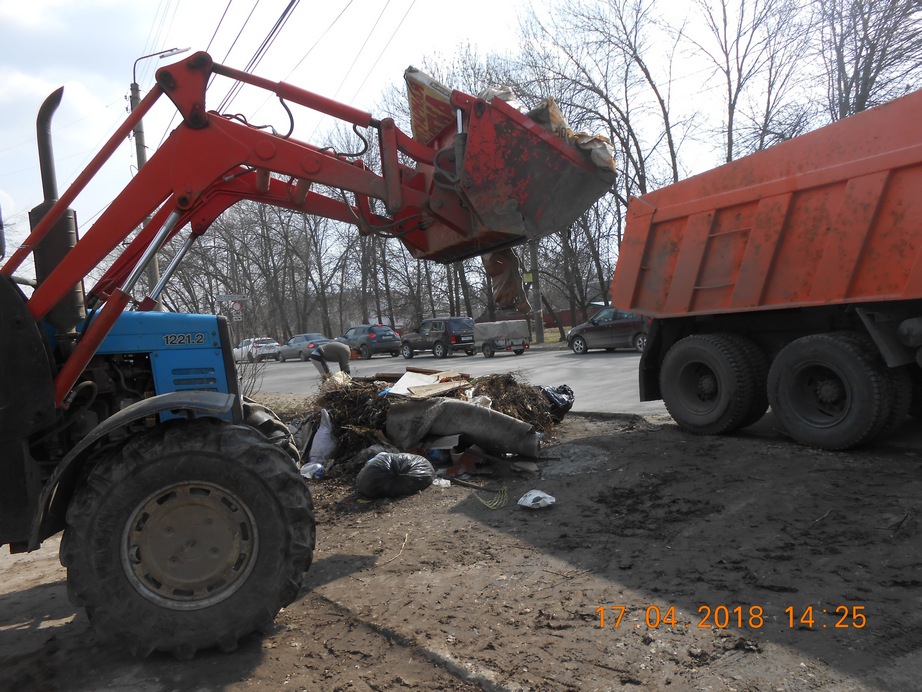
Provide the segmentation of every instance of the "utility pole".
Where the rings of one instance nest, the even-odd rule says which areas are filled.
[[[133,62],[132,82],[130,86],[130,111],[134,110],[140,102],[140,91],[136,75],[137,64],[142,60],[153,57],[164,58],[188,51],[189,48],[174,48],[142,56]],[[135,141],[137,162],[137,166],[139,171],[147,161],[145,140],[142,120],[139,119],[133,130],[133,136]],[[149,284],[149,290],[153,290],[160,279],[159,262],[156,254],[154,254],[146,270]],[[162,311],[162,303],[158,297],[155,310]],[[145,220],[145,225],[151,220],[148,216]]]
[[[543,310],[541,286],[539,274],[538,253],[538,239],[533,239],[528,243],[530,251],[530,259],[532,278],[532,297],[534,301],[534,307],[533,311],[535,326],[535,343],[540,344],[544,344]]]

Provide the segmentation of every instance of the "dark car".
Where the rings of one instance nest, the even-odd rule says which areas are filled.
[[[320,333],[296,334],[284,344],[278,347],[275,356],[279,362],[284,362],[288,359],[298,359],[302,361],[307,361],[313,349],[322,344],[332,340]]]
[[[469,317],[441,317],[423,320],[417,329],[403,334],[402,339],[401,352],[404,358],[412,358],[418,353],[431,350],[437,358],[444,358],[457,351],[462,351],[470,355],[476,354],[476,348],[474,344],[474,320]]]
[[[361,358],[368,359],[373,355],[379,353],[388,353],[392,356],[399,356],[401,347],[400,338],[390,327],[382,325],[358,325],[350,328],[341,336],[334,340],[345,343],[358,352]]]
[[[606,307],[600,311],[587,322],[573,327],[567,334],[567,345],[577,354],[585,354],[590,349],[632,348],[642,353],[646,345],[646,331],[649,320],[643,316],[623,311],[613,307]]]

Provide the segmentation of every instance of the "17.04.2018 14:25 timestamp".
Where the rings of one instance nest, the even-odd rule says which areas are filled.
[[[864,605],[838,605],[828,608],[820,608],[810,605],[800,608],[789,606],[784,609],[788,628],[807,629],[862,629],[867,625]],[[702,605],[697,608],[699,618],[695,627],[699,629],[725,629],[730,627],[756,629],[762,628],[765,623],[765,609],[758,605],[732,607],[724,605],[713,606]],[[693,623],[678,619],[676,615],[675,606],[662,607],[651,605],[645,608],[643,623],[634,623],[634,628],[646,627],[652,629],[664,627],[689,629]],[[611,627],[616,629],[628,624],[622,622],[628,605],[607,606],[609,613],[606,617],[606,606],[599,606],[596,610],[599,628]],[[817,623],[816,612],[830,615],[836,621],[829,624]]]

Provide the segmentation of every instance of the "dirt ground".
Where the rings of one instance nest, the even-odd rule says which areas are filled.
[[[203,652],[189,663],[162,654],[136,661],[114,642],[100,640],[69,602],[54,539],[33,555],[0,555],[0,688],[7,690],[319,690],[606,690],[619,688],[694,690],[908,690],[922,686],[922,547],[919,510],[922,494],[922,453],[909,448],[880,446],[851,453],[829,453],[796,446],[766,428],[729,437],[695,437],[681,433],[666,417],[568,415],[545,441],[539,473],[529,477],[495,466],[492,475],[467,479],[486,488],[434,487],[400,500],[363,502],[348,485],[323,480],[312,484],[318,512],[318,549],[300,598],[280,613],[274,633],[246,638],[236,653]],[[531,488],[554,495],[554,506],[531,510],[516,503]]]

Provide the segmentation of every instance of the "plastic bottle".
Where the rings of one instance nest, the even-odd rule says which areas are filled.
[[[324,473],[324,469],[322,464],[314,462],[314,463],[305,464],[300,470],[301,475],[310,479],[318,479],[323,478]]]

